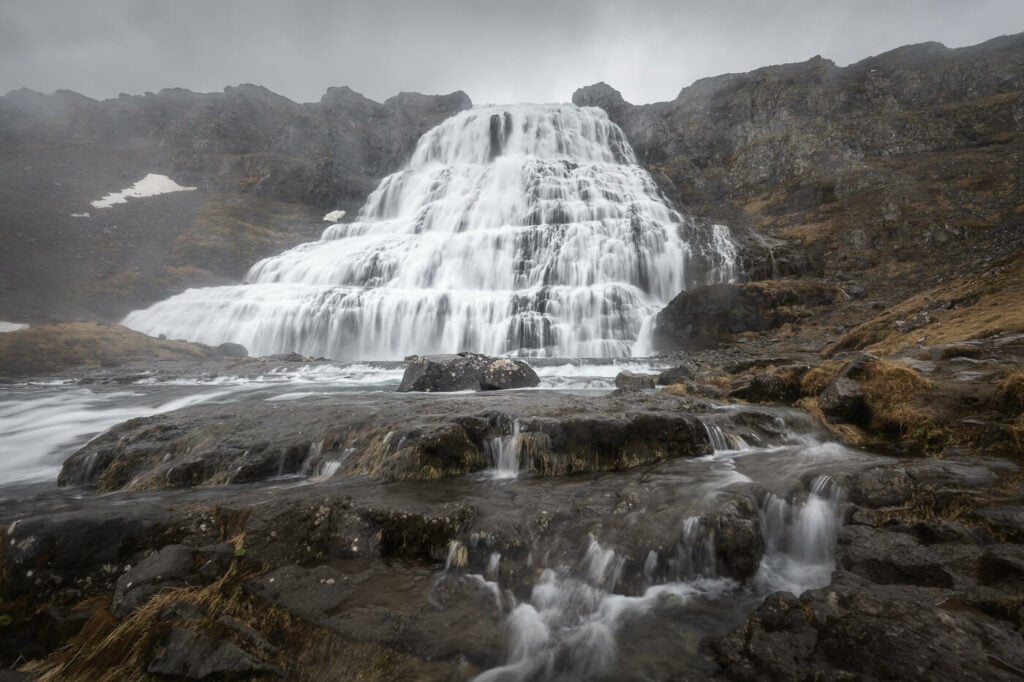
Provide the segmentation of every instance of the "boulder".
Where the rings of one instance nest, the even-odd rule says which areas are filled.
[[[731,339],[734,335],[746,332],[763,332],[797,320],[805,308],[832,304],[844,295],[840,289],[832,285],[800,280],[774,280],[766,282],[753,282],[741,284],[715,284],[679,293],[657,316],[653,337],[655,351],[662,352],[688,351],[714,348]]]
[[[163,645],[158,648],[146,672],[154,675],[171,676],[192,680],[221,679],[251,679],[255,677],[283,677],[284,671],[277,665],[264,661],[228,640],[216,640],[209,636],[184,628],[173,628]]]
[[[623,371],[618,374],[615,379],[615,384],[616,388],[628,391],[634,391],[648,389],[654,389],[657,375],[650,374],[636,373],[629,371]]]
[[[445,392],[467,390],[496,390],[512,388],[523,388],[537,386],[540,381],[535,372],[523,361],[504,358],[495,358],[473,353],[459,353],[446,355],[410,356],[407,360],[408,364],[398,391]]]
[[[865,424],[869,416],[867,404],[862,386],[855,380],[842,376],[829,384],[819,396],[819,403],[825,416],[831,423]]]
[[[685,380],[691,380],[695,378],[695,372],[692,366],[686,365],[679,365],[662,371],[658,376],[656,383],[660,386],[666,386],[681,383]]]
[[[785,381],[780,375],[769,373],[760,373],[753,376],[749,383],[731,392],[730,397],[743,399],[751,402],[764,403],[781,403],[790,404],[799,398],[799,384]]]
[[[213,354],[220,357],[231,358],[245,358],[249,357],[248,351],[243,345],[229,342],[225,342],[220,344],[213,349]]]
[[[234,555],[233,548],[228,542],[198,550],[181,544],[171,544],[150,555],[128,570],[117,579],[112,604],[112,612],[119,617],[126,616],[165,588],[210,582],[221,576],[228,568]]]

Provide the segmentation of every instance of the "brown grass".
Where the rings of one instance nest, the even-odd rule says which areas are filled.
[[[163,613],[174,604],[183,602],[196,607],[206,615],[200,622],[176,625],[207,632],[221,616],[229,616],[252,628],[278,648],[279,653],[269,661],[286,669],[286,679],[301,680],[344,679],[360,680],[445,679],[450,675],[450,665],[443,662],[429,663],[378,644],[346,641],[331,632],[306,624],[279,607],[263,605],[243,591],[242,584],[254,575],[242,573],[237,560],[220,580],[204,587],[184,587],[163,590],[121,622],[117,622],[106,607],[99,609],[68,644],[45,660],[28,663],[20,669],[42,682],[114,682],[149,679],[146,669],[155,649],[171,630],[172,625],[162,620]],[[241,554],[242,538],[235,537],[236,555]],[[247,679],[279,679],[274,676]]]
[[[1024,414],[1021,414],[1010,427],[1011,443],[1013,448],[1017,454],[1024,454]]]
[[[1007,415],[1020,415],[1024,410],[1024,371],[1016,370],[1007,374],[997,385],[992,401],[994,407]]]
[[[196,607],[206,614],[206,622],[212,622],[223,615],[228,615],[265,634],[280,635],[291,627],[291,616],[278,608],[260,608],[254,600],[244,598],[240,584],[242,579],[235,561],[227,573],[214,583],[203,587],[184,587],[168,589],[160,592],[118,624],[105,607],[96,612],[68,645],[45,661],[28,664],[22,671],[38,674],[39,682],[54,682],[68,680],[104,682],[144,678],[146,666],[156,645],[169,633],[171,625],[163,621],[163,614],[172,605],[183,602]]]
[[[929,391],[933,389],[934,383],[905,364],[883,359],[873,359],[865,365],[864,374],[860,381],[870,415],[868,433],[851,424],[830,424],[824,416],[817,397],[839,374],[845,364],[835,360],[828,360],[807,372],[800,383],[803,398],[795,405],[816,417],[847,443],[864,447],[877,440],[876,436],[887,438],[909,435],[924,447],[931,447],[945,440],[944,431],[936,424],[935,416],[924,406]]]
[[[781,236],[786,239],[793,239],[798,240],[806,244],[811,244],[832,237],[835,230],[834,225],[830,222],[809,222],[788,226],[781,230]]]
[[[661,392],[671,395],[683,397],[691,397],[692,395],[686,384],[680,383],[665,386]]]
[[[880,354],[891,354],[913,347],[918,339],[926,336],[928,345],[987,338],[1001,332],[1024,332],[1024,254],[1002,262],[983,274],[959,278],[905,300],[877,317],[856,327],[824,350],[827,357],[846,350],[866,350]],[[926,310],[931,322],[922,328],[900,331],[896,326],[897,321],[911,318]]]
[[[835,360],[828,360],[806,372],[800,382],[800,387],[801,395],[806,396],[817,396],[837,377],[839,372],[843,368],[843,363]]]
[[[935,384],[904,364],[887,360],[877,359],[867,364],[862,384],[871,416],[871,428],[884,433],[903,434],[935,429],[934,418],[930,412],[920,406],[921,400]]]
[[[197,265],[204,269],[240,277],[248,266],[263,257],[313,237],[316,232],[299,229],[304,225],[319,225],[306,207],[263,199],[255,202],[250,195],[238,194],[214,194],[197,214],[192,223],[173,243],[173,260],[179,264]]]
[[[202,348],[190,343],[156,339],[118,325],[91,323],[64,323],[36,326],[10,333],[0,334],[0,375],[21,376],[54,372],[81,365],[114,365],[133,360],[191,360],[207,358],[207,354]]]
[[[872,441],[868,434],[856,426],[849,424],[834,424],[828,421],[821,408],[817,397],[810,396],[802,398],[794,405],[803,410],[817,419],[819,423],[837,436],[843,442],[849,445],[860,447],[871,445]]]
[[[718,374],[703,379],[703,382],[710,384],[722,389],[727,389],[731,388],[734,379],[731,375],[725,374]]]

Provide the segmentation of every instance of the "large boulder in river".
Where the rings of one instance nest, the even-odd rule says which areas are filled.
[[[635,391],[655,388],[655,382],[657,375],[641,373],[635,373],[627,370],[619,373],[616,377],[614,381],[616,388],[628,391]]]
[[[506,358],[495,358],[473,353],[461,353],[446,355],[410,356],[398,392],[420,391],[429,392],[444,392],[466,390],[492,390],[533,387],[539,385],[539,377],[525,362]]]

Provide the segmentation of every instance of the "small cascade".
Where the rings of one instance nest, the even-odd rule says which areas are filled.
[[[842,488],[828,475],[814,478],[806,496],[786,498],[772,493],[766,494],[761,506],[761,519],[765,544],[765,552],[759,578],[778,589],[786,590],[797,594],[803,590],[826,585],[835,566],[835,550],[844,510],[844,497]]]
[[[583,560],[584,570],[589,584],[595,587],[602,588],[608,591],[614,591],[616,585],[621,578],[626,559],[618,554],[613,550],[602,546],[591,533],[589,545]]]
[[[494,581],[497,580],[501,559],[501,552],[492,552],[490,556],[483,576],[488,580]]]
[[[670,602],[681,606],[696,596],[711,598],[721,597],[736,585],[730,580],[701,580],[690,583],[679,582],[652,586],[641,596],[616,595],[613,590],[622,573],[626,558],[592,537],[577,569],[544,569],[527,601],[515,605],[507,615],[508,641],[506,665],[482,673],[476,680],[482,682],[554,679],[583,680],[607,673],[616,660],[617,636],[623,624],[629,617],[642,614]]]
[[[340,470],[343,465],[355,452],[354,448],[345,448],[336,459],[328,459],[324,452],[324,441],[316,441],[310,444],[308,453],[300,469],[299,474],[305,477],[311,482],[318,482],[330,479]]]
[[[192,289],[126,317],[123,324],[146,333],[209,343],[238,342],[257,355],[296,351],[306,355],[366,359],[399,359],[411,353],[449,353],[465,350],[536,357],[617,357],[647,353],[652,316],[682,289],[736,278],[739,261],[735,243],[724,225],[702,225],[668,206],[649,174],[638,163],[623,133],[600,109],[561,105],[517,105],[473,108],[447,120],[423,136],[406,168],[383,179],[353,222],[329,226],[319,241],[307,243],[252,265],[244,285]]]
[[[705,422],[704,425],[715,454],[743,450],[747,450],[750,446],[746,440],[737,434],[728,433],[720,426],[713,423]]]
[[[614,592],[622,579],[629,559],[592,534],[577,564],[543,569],[526,602],[512,604],[507,611],[508,642],[506,664],[480,674],[480,681],[520,681],[546,679],[583,679],[612,674],[621,627],[630,617],[652,612],[669,604],[677,615],[691,600],[742,602],[752,607],[772,591],[787,590],[796,594],[826,584],[834,567],[836,540],[842,517],[842,490],[829,475],[814,479],[808,491],[790,496],[767,494],[759,511],[766,550],[757,574],[745,585],[717,575],[714,530],[701,516],[690,516],[680,522],[679,541],[666,558],[653,549],[642,555],[643,593],[635,597]],[[497,571],[487,573],[497,581]]]
[[[450,541],[445,564],[445,572],[455,569],[462,569],[468,564],[468,551],[466,546],[461,542],[457,540]]]
[[[512,424],[512,434],[498,436],[486,442],[485,447],[492,459],[492,469],[488,472],[493,479],[515,479],[520,473],[520,447],[521,441],[520,437],[521,429],[520,422],[517,418]]]
[[[680,580],[692,579],[702,577],[717,577],[714,535],[700,517],[695,516],[684,519],[679,541],[676,546],[676,559],[669,564],[675,579]]]

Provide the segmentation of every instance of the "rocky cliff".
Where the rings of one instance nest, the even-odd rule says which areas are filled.
[[[381,177],[405,164],[422,133],[472,103],[462,91],[439,97],[405,92],[379,104],[347,88],[330,88],[318,103],[299,104],[252,84],[206,95],[178,89],[98,101],[64,90],[48,96],[22,89],[0,98],[0,186],[0,319],[34,320],[85,317],[113,318],[189,286],[238,280],[255,260],[316,236],[323,227],[322,214],[337,209],[355,212]],[[132,185],[151,172],[169,176],[181,185],[198,187],[198,191],[169,194],[107,208],[91,208],[91,202]]]
[[[620,126],[666,195],[702,216],[729,224],[745,244],[747,270],[751,277],[822,276],[851,290],[865,304],[844,310],[839,332],[854,319],[872,318],[873,310],[953,279],[988,271],[1024,245],[1024,188],[1019,170],[1024,152],[1024,33],[961,49],[948,49],[936,43],[907,46],[842,68],[822,58],[700,80],[683,89],[674,101],[634,107],[604,83],[580,89],[573,96],[574,103],[603,107]]]

